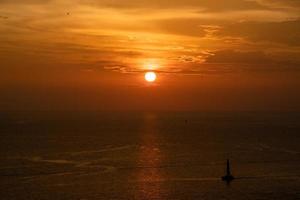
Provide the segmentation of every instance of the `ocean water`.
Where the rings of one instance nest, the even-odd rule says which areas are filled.
[[[0,199],[97,199],[134,200],[153,199],[157,200],[222,199],[300,199],[300,113],[257,112],[112,112],[3,112],[0,115]],[[237,178],[228,185],[219,178],[225,174],[225,164],[228,157],[231,162],[232,173]]]

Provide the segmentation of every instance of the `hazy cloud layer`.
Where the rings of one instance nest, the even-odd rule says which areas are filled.
[[[273,7],[286,8],[300,8],[300,4],[299,0],[257,0],[257,2],[261,4],[266,5]]]
[[[234,23],[230,25],[223,27],[218,34],[220,36],[241,37],[249,40],[255,42],[269,42],[280,43],[293,46],[300,46],[300,20],[296,20],[294,21],[270,22],[252,22],[254,21],[246,22]]]
[[[299,1],[289,0],[231,0],[227,1],[211,0],[176,0],[171,2],[164,0],[155,1],[137,0],[114,1],[108,0],[69,0],[65,1],[53,0],[42,1],[38,0],[0,0],[0,43],[1,68],[25,68],[19,66],[30,66],[37,57],[46,62],[53,62],[63,64],[73,64],[75,70],[84,68],[107,71],[132,72],[141,72],[151,69],[167,73],[188,73],[208,72],[221,73],[235,71],[242,65],[252,66],[252,70],[262,71],[262,67],[267,71],[287,69],[298,73],[300,36]],[[42,66],[35,70],[43,71]]]
[[[194,7],[192,8],[198,7],[199,9],[212,10],[218,11],[219,10],[241,10],[260,9],[265,7],[259,3],[254,1],[244,0],[229,0],[225,1],[213,0],[207,1],[209,0],[189,0],[183,1],[179,0],[175,0],[171,2],[167,0],[154,0],[150,1],[144,0],[124,0],[120,1],[104,0],[68,0],[67,2],[75,4],[95,6],[117,8],[117,9],[124,8],[181,8]],[[9,4],[45,4],[50,2],[55,3],[60,1],[54,0],[29,0],[25,1],[21,0],[1,0],[0,3]]]

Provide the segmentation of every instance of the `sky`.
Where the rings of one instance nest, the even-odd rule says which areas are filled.
[[[300,111],[300,0],[294,0],[161,0],[0,0],[0,110],[193,110],[232,111],[249,110],[258,111],[263,110]],[[157,81],[150,84],[143,79],[146,71],[156,71]]]

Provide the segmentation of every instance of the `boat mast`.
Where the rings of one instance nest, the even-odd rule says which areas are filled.
[[[226,172],[227,170],[227,175],[231,175],[230,170],[230,166],[229,159],[227,159],[227,167]]]

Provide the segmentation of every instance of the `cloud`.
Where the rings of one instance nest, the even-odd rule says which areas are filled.
[[[4,20],[9,18],[6,16],[0,16],[0,19],[4,19]]]
[[[272,62],[272,61],[265,53],[258,51],[254,51],[246,52],[230,50],[223,50],[215,52],[212,56],[211,56],[206,59],[206,63],[214,63],[227,64],[234,63],[241,64],[239,63],[248,64],[263,64]]]
[[[300,60],[291,55],[289,60],[286,55],[280,58],[280,59],[275,55],[268,54],[261,51],[236,51],[228,49],[207,53],[200,53],[193,55],[183,55],[176,58],[170,58],[169,62],[170,63],[154,71],[159,73],[189,75],[204,75],[238,73],[258,73],[281,72],[287,72],[300,73]],[[139,67],[135,67],[129,63],[107,63],[103,69],[123,73],[141,73],[148,70]],[[103,63],[99,63],[100,67]]]
[[[237,23],[230,24],[223,27],[220,31],[216,33],[220,38],[225,36],[230,37],[240,37],[244,38],[253,42],[266,42],[279,43],[292,46],[300,46],[300,20],[296,20],[294,21],[270,22],[253,22],[249,21]]]
[[[21,0],[0,0],[0,4],[44,4],[54,1],[52,0],[25,0],[27,1]]]
[[[300,8],[300,1],[298,0],[257,0],[257,2],[263,5],[264,5],[277,8]]]
[[[206,31],[204,27],[201,27],[201,20],[193,18],[183,19],[178,18],[175,18],[171,19],[167,19],[152,21],[155,27],[155,30],[161,32],[169,34],[173,34],[186,36],[203,37],[206,35]]]
[[[285,21],[291,16],[295,16],[295,12],[289,12],[283,9],[276,9],[272,10],[271,1],[265,0],[258,1],[252,0],[230,0],[226,1],[214,0],[175,0],[171,2],[166,0],[155,0],[151,1],[141,0],[78,0],[54,1],[31,0],[27,1],[15,0],[0,0],[2,4],[10,4],[0,16],[9,16],[8,20],[1,20],[0,27],[6,32],[0,36],[2,56],[6,60],[14,60],[15,55],[27,58],[39,57],[60,62],[65,62],[86,67],[129,73],[143,72],[142,62],[149,59],[157,59],[162,61],[159,71],[163,73],[209,74],[214,73],[229,73],[240,70],[281,70],[280,65],[297,70],[295,62],[287,62],[288,55],[283,56],[279,63],[262,48],[263,44],[270,51],[280,47],[281,52],[296,48],[300,45],[300,20],[293,20]],[[276,4],[293,6],[293,1],[282,2],[278,0]],[[295,54],[299,54],[299,50],[295,49]],[[14,65],[21,65],[24,63],[17,63]],[[70,11],[70,16],[65,15]],[[30,58],[26,62],[31,63]],[[203,51],[210,52],[205,54]]]
[[[71,4],[86,5],[115,8],[118,9],[146,9],[159,8],[163,9],[178,8],[196,8],[202,10],[213,11],[236,10],[241,10],[262,9],[267,7],[259,3],[254,1],[244,0],[229,0],[225,1],[215,0],[184,0],[186,1],[178,0],[174,0],[171,2],[168,0],[150,0],[152,1],[146,0],[76,0],[70,1],[66,0]],[[51,0],[29,0],[25,1],[21,0],[0,0],[0,3],[5,4],[44,4],[54,2],[52,3],[57,3],[57,1]]]
[[[295,72],[300,72],[300,63],[298,59],[289,60],[284,57],[279,58],[275,55],[267,54],[261,51],[244,51],[224,50],[220,50],[222,51],[217,51],[212,54],[214,55],[209,56],[204,64],[205,65],[221,66],[222,68],[226,68],[228,72],[236,72],[240,71],[249,72],[286,72],[290,71]]]

